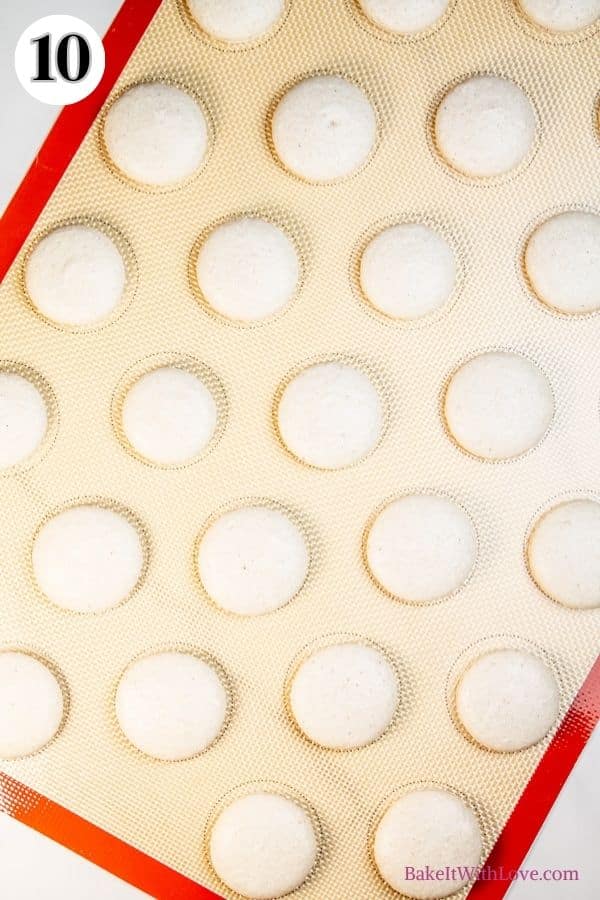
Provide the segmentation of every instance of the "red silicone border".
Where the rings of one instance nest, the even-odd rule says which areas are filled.
[[[5,276],[92,124],[113,86],[160,5],[161,0],[125,0],[105,37],[106,69],[100,84],[90,96],[62,111],[0,221],[0,279]],[[219,900],[214,893],[5,774],[0,772],[0,789],[7,799],[5,812],[160,900]],[[518,869],[600,717],[600,657],[589,674],[513,811],[486,863],[489,867],[506,871]],[[478,881],[468,895],[475,900],[501,900],[511,883],[505,881]]]

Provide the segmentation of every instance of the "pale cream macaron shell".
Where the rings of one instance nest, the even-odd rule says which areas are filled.
[[[214,436],[218,425],[218,407],[212,392],[196,374],[182,367],[165,365],[144,374],[133,384],[123,398],[120,410],[122,432],[131,448],[146,461],[165,466],[183,465],[195,459],[207,448]]]
[[[539,300],[550,308],[567,315],[583,315],[600,311],[600,216],[590,212],[574,210],[556,214],[537,226],[527,241],[524,260],[526,273],[532,288]]]
[[[12,371],[4,371],[0,370],[0,471],[27,461],[41,446],[46,436],[49,422],[49,413],[45,399],[37,386],[24,376]]]
[[[553,673],[543,661],[530,652],[511,648],[489,652],[476,659],[463,674],[456,688],[456,714],[465,731],[479,744],[493,751],[510,752],[522,750],[542,740],[555,723],[559,710],[559,689]]]
[[[45,235],[33,248],[26,260],[24,275],[26,291],[33,306],[43,317],[60,326],[81,329],[92,328],[102,324],[112,316],[120,305],[126,289],[127,275],[125,263],[120,251],[110,237],[101,230],[83,224],[74,224],[58,228]]]
[[[167,651],[143,657],[131,663],[123,673],[116,692],[115,705],[117,719],[124,734],[137,749],[149,756],[166,761],[176,761],[190,758],[206,750],[222,732],[228,715],[229,699],[227,690],[214,666],[204,659],[190,653]]]
[[[396,674],[392,666],[381,651],[366,644],[349,642],[330,645],[314,651],[298,666],[291,681],[288,697],[290,711],[299,728],[309,740],[327,749],[348,750],[359,748],[371,743],[383,734],[392,721],[398,706],[399,692]]]
[[[456,262],[453,250],[446,240],[434,229],[419,223],[403,223],[385,228],[369,241],[362,254],[360,262],[360,280],[362,291],[369,302],[379,311],[396,320],[414,321],[436,312],[447,303],[454,289],[457,276]]]
[[[56,735],[62,724],[65,711],[65,699],[58,679],[48,666],[34,656],[20,651],[0,650],[0,759],[14,759],[33,754],[44,748]]]
[[[546,434],[554,415],[554,399],[552,389],[546,376],[533,362],[518,354],[501,351],[492,351],[472,358],[461,366],[452,376],[445,393],[444,404],[444,419],[449,433],[460,447],[474,456],[489,460],[504,460],[516,458],[536,446]]]
[[[286,0],[186,0],[191,15],[202,30],[211,37],[226,44],[237,45],[260,40],[274,29],[285,13]]]
[[[137,586],[142,576],[146,562],[144,542],[137,527],[121,512],[108,507],[90,503],[68,508],[44,522],[36,534],[32,552],[33,573],[40,590],[51,602],[64,609],[80,612],[100,612],[113,607],[126,600]]]
[[[284,606],[296,596],[307,577],[310,560],[309,545],[299,526],[283,511],[265,506],[249,506],[227,511],[212,522],[200,537],[197,547],[196,561],[199,578],[210,599],[224,611],[243,616],[252,616],[265,614]]]
[[[212,827],[209,840],[209,854],[212,865],[219,878],[232,890],[244,897],[256,900],[273,900],[294,891],[308,878],[316,864],[319,847],[311,816],[295,801],[279,794],[268,792],[258,792],[235,799],[220,813]]]
[[[564,606],[581,610],[600,607],[600,503],[596,500],[581,498],[560,503],[551,508],[537,520],[529,537],[527,549],[528,567],[533,579],[543,593]]]
[[[383,879],[396,891],[411,898],[441,898],[453,894],[468,883],[468,877],[442,880],[420,880],[406,878],[406,867],[425,870],[427,866],[433,870],[457,867],[476,867],[481,863],[482,847],[481,829],[474,813],[459,797],[447,791],[433,788],[413,790],[402,795],[390,805],[377,826],[374,837],[373,852],[376,865]]]
[[[372,23],[385,31],[402,35],[413,35],[430,28],[440,20],[448,8],[451,0],[358,0],[361,9]]]
[[[517,85],[506,79],[488,75],[478,75],[460,83],[448,91],[438,107],[434,124],[436,146],[443,158],[452,168],[466,176],[476,178],[496,177],[510,172],[522,163],[531,151],[535,140],[537,124],[535,112],[529,99]]]
[[[366,374],[353,366],[341,362],[332,361],[312,365],[300,372],[287,383],[278,400],[277,420],[280,437],[288,450],[303,463],[324,469],[339,469],[354,464],[370,453],[379,441],[384,427],[384,410],[377,390]]]
[[[209,233],[199,248],[196,263],[196,275],[198,287],[203,298],[212,310],[229,320],[246,323],[261,321],[281,311],[292,299],[297,289],[300,276],[300,265],[295,245],[280,227],[258,217],[243,217],[220,224]]]
[[[568,33],[578,31],[594,24],[600,16],[600,0],[515,0],[521,10],[530,21],[551,32],[560,33]]]
[[[172,85],[158,82],[134,85],[118,97],[109,108],[104,123],[103,137],[106,150],[112,163],[121,174],[139,184],[159,188],[174,186],[189,179],[201,166],[209,149],[210,137],[208,124],[204,113],[196,99],[186,92]]]
[[[299,82],[287,91],[277,105],[272,115],[271,128],[274,149],[281,162],[290,172],[308,181],[319,182],[333,181],[353,174],[366,162],[374,148],[377,138],[377,119],[370,101],[357,85],[336,75],[317,75]]]
[[[386,591],[397,599],[412,603],[426,603],[433,602],[451,594],[462,586],[472,570],[477,556],[477,536],[471,519],[458,504],[446,497],[426,494],[400,496],[378,512],[367,533],[365,547],[366,562],[375,581]]]

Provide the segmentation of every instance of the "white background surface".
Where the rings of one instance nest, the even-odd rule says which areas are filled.
[[[509,900],[598,900],[600,892],[600,727],[595,733],[568,781],[523,866],[529,868],[580,869],[579,882],[522,882],[513,885],[508,894]],[[27,94],[18,83],[13,66],[14,47],[21,32],[37,18],[54,13],[72,14],[84,19],[103,35],[120,4],[118,0],[0,0],[0,132],[3,136],[0,175],[0,210],[4,208],[29,166],[59,110],[39,103]],[[0,899],[5,900],[142,900],[146,895],[10,818],[0,813]],[[342,898],[346,900],[371,900],[367,898]]]

